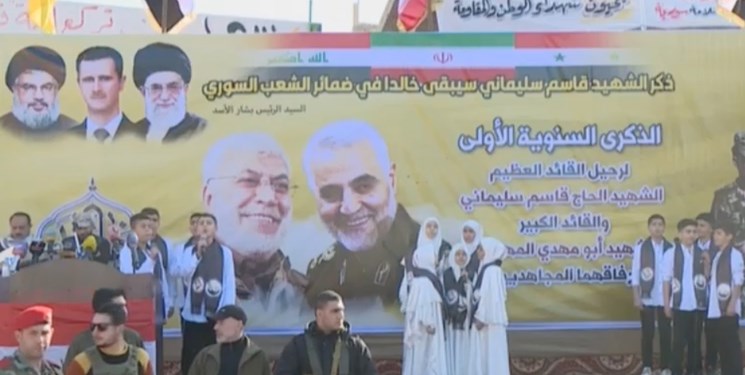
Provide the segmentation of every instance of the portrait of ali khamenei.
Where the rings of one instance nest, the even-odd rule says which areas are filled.
[[[59,91],[66,81],[66,65],[63,58],[56,52],[49,48],[41,46],[28,46],[15,53],[7,65],[5,76],[5,82],[12,95],[11,111],[0,117],[0,128],[9,133],[18,136],[40,138],[50,136],[77,125],[76,121],[61,113],[59,98]]]
[[[134,57],[133,72],[132,77],[135,85],[143,96],[145,113],[145,117],[136,123],[138,130],[146,132],[146,141],[157,143],[168,143],[187,139],[202,132],[207,125],[206,120],[187,111],[187,96],[192,77],[192,66],[189,58],[183,50],[175,45],[163,43],[153,43],[137,51]]]

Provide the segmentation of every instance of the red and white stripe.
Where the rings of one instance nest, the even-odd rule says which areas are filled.
[[[416,30],[420,24],[424,21],[428,14],[429,10],[429,0],[399,0],[397,26],[400,31],[407,32]]]
[[[46,359],[60,364],[64,361],[68,345],[80,332],[90,329],[90,323],[93,313],[89,302],[87,303],[60,303],[42,304],[53,308],[53,325],[54,331],[51,345],[46,354]],[[153,362],[155,357],[155,317],[153,300],[146,299],[144,300],[129,300],[127,307],[129,313],[127,326],[140,334],[145,344],[145,348],[148,352]],[[0,314],[4,319],[0,320],[0,357],[11,356],[16,349],[17,344],[13,328],[14,318],[20,311],[34,304],[20,303],[0,303]]]

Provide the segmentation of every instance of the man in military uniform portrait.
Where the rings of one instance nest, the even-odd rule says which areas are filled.
[[[720,189],[715,192],[711,208],[711,213],[713,217],[713,221],[717,223],[726,223],[738,229],[735,235],[735,246],[745,252],[745,132],[739,132],[734,135],[734,143],[732,147],[732,159],[734,164],[737,169],[738,175],[735,181]]]
[[[138,136],[142,138],[142,133],[137,133],[134,125],[122,111],[120,105],[120,95],[123,90],[126,79],[123,73],[123,57],[117,50],[106,46],[95,46],[86,49],[79,54],[76,60],[77,81],[80,92],[87,108],[87,115],[81,124],[72,129],[73,133],[90,141],[109,143],[123,135]]]
[[[192,77],[192,67],[189,58],[183,50],[175,45],[163,43],[153,43],[137,51],[134,58],[133,78],[134,84],[144,97],[145,117],[135,125],[144,132],[148,142],[161,143],[166,143],[189,138],[202,132],[207,124],[206,120],[191,113],[187,112],[187,95]]]
[[[348,302],[350,310],[357,299],[359,308],[375,300],[391,307],[397,301],[397,291],[403,275],[401,259],[415,247],[420,225],[411,218],[405,208],[396,201],[396,166],[391,162],[387,145],[378,132],[369,124],[359,121],[350,120],[337,122],[328,125],[312,136],[303,154],[303,163],[309,187],[316,200],[318,215],[336,241],[330,248],[311,261],[308,267],[309,286],[306,292],[309,304],[322,290],[334,290],[339,292]]]
[[[59,365],[44,359],[44,355],[51,343],[53,333],[52,318],[53,312],[51,308],[43,306],[31,306],[17,315],[14,323],[15,337],[19,346],[12,356],[6,357],[0,360],[0,375],[62,375],[62,369]]]
[[[292,207],[289,163],[284,151],[274,138],[264,133],[240,133],[221,139],[210,148],[203,162],[203,201],[206,211],[214,215],[220,224],[217,234],[219,242],[232,250],[235,266],[237,294],[240,300],[247,301],[246,309],[251,312],[249,319],[252,324],[260,324],[255,320],[264,318],[268,322],[286,322],[294,318],[299,318],[300,310],[304,303],[304,291],[307,281],[304,275],[291,268],[290,259],[280,248],[292,223]],[[277,319],[277,314],[284,314],[281,319]]]
[[[76,125],[76,121],[60,113],[59,90],[64,85],[66,78],[66,66],[62,57],[52,49],[40,46],[29,46],[18,51],[11,59],[6,69],[5,80],[6,85],[12,94],[12,111],[0,117],[0,128],[12,134],[20,136],[45,137],[56,134],[61,130],[66,130]]]

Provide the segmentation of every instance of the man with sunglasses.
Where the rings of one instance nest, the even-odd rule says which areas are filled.
[[[62,375],[62,369],[56,364],[44,359],[44,354],[50,345],[53,333],[52,322],[52,309],[44,306],[33,306],[24,310],[16,316],[14,324],[15,332],[15,337],[18,342],[18,347],[12,356],[6,357],[0,360],[0,375]]]
[[[127,318],[127,312],[124,306],[111,303],[105,305],[96,311],[92,319],[90,328],[96,345],[77,355],[65,370],[65,375],[91,375],[95,374],[128,375],[154,375],[153,368],[148,354],[144,349],[128,344],[124,338],[125,325]]]
[[[107,304],[111,303],[121,305],[126,310],[126,299],[124,291],[120,289],[100,288],[93,293],[92,304],[93,311],[97,311]],[[88,348],[95,345],[93,336],[91,330],[87,330],[80,333],[73,339],[68,348],[63,366],[67,368],[74,358]],[[144,348],[144,344],[139,334],[135,331],[128,328],[124,328],[124,338],[126,342],[137,347]]]

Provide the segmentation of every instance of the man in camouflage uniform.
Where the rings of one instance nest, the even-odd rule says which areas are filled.
[[[15,330],[15,336],[18,342],[18,347],[14,354],[0,360],[0,375],[63,375],[62,370],[60,366],[44,359],[44,354],[50,345],[52,336],[52,309],[44,306],[33,306],[24,310],[16,317],[14,326]]]
[[[738,171],[738,176],[735,181],[720,189],[715,192],[712,204],[711,211],[712,216],[715,223],[726,223],[733,226],[738,231],[735,235],[735,244],[741,251],[745,251],[745,146],[745,132],[739,132],[734,135],[734,143],[732,149],[732,159]]]

